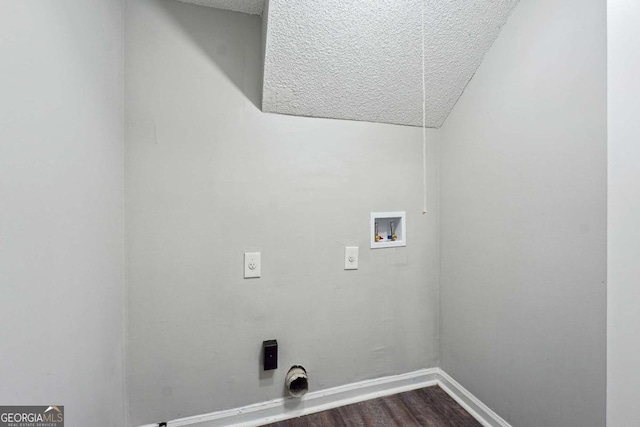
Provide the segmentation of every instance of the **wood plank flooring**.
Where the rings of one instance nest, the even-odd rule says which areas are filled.
[[[358,403],[268,425],[268,427],[336,427],[340,426],[353,427],[408,427],[415,426],[438,427],[482,427],[480,423],[476,420],[438,386],[435,386]]]

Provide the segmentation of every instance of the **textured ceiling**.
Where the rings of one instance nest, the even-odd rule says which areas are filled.
[[[422,85],[421,0],[329,0],[319,1],[297,0],[269,0],[267,40],[265,58],[263,108],[266,112],[414,125],[422,125]],[[440,127],[460,96],[516,4],[518,0],[425,0],[425,42],[426,122],[427,127]]]
[[[426,126],[440,128],[519,0],[422,0],[368,0],[268,0],[267,12],[262,16],[267,25],[264,68],[263,111],[284,114],[402,124],[419,126],[423,125],[422,94],[422,31],[424,27],[425,57]],[[264,8],[263,0],[179,0],[187,2],[261,15]]]
[[[181,2],[189,3],[223,9],[250,14],[261,15],[264,8],[264,0],[177,0]]]

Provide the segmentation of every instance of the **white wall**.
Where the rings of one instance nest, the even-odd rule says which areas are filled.
[[[120,426],[124,424],[123,369],[123,124],[123,2],[104,0],[80,0],[34,1],[6,0],[0,3],[0,175],[0,306],[1,377],[0,400],[1,405],[64,405],[68,426]]]
[[[441,130],[441,258],[441,367],[516,427],[562,426],[599,427],[605,425],[606,235],[606,16],[605,0],[522,0]]]
[[[640,395],[640,341],[638,337],[638,326],[640,322],[640,262],[640,226],[638,222],[640,211],[640,145],[638,144],[640,103],[640,29],[638,25],[640,18],[640,3],[632,0],[608,0],[608,127],[609,131],[608,242],[608,317],[607,426],[612,427],[623,427],[637,424],[637,402]]]
[[[266,114],[259,112],[262,20],[258,17],[159,0],[132,0],[127,3],[126,105],[127,129],[126,167],[129,318],[129,383],[132,424],[168,420],[282,397],[285,372],[294,362],[308,367],[312,391],[365,379],[437,366],[438,271],[435,132],[430,132],[432,157],[430,164],[432,215],[422,216],[422,145],[420,128]],[[369,212],[406,209],[409,231],[407,248],[369,250]],[[276,337],[280,345],[280,369],[269,374],[261,373],[259,359],[262,340]],[[262,251],[262,279],[243,280],[243,251]],[[360,246],[360,270],[343,271],[344,245]]]

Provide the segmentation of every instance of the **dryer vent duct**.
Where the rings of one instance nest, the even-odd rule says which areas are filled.
[[[295,365],[290,368],[287,374],[286,379],[286,386],[288,391],[291,396],[296,397],[300,397],[307,393],[308,389],[308,380],[307,373],[304,367]]]

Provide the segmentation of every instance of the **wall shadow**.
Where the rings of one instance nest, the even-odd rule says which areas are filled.
[[[261,111],[262,95],[262,20],[260,16],[228,11],[204,6],[182,3],[172,0],[157,0],[161,8],[176,25],[210,60],[212,65],[218,68],[244,95],[257,109]]]

